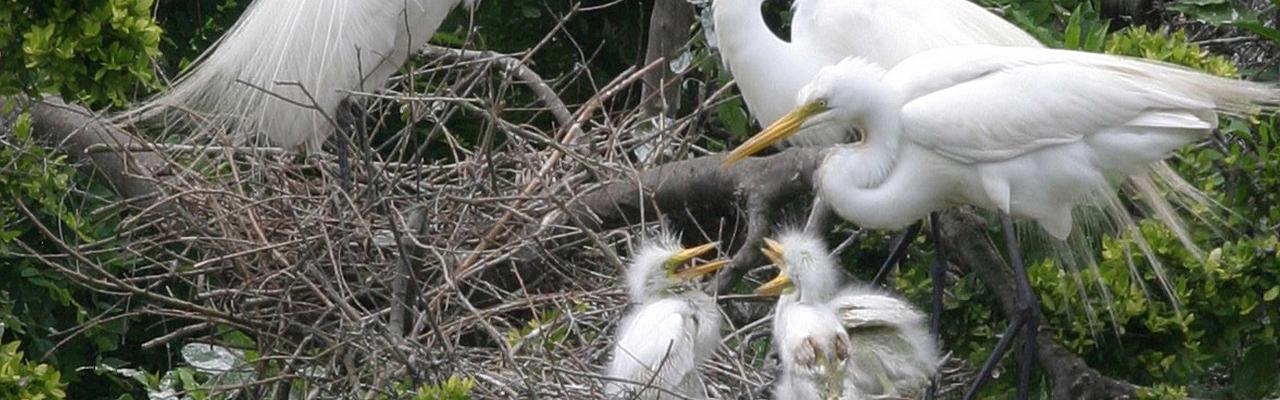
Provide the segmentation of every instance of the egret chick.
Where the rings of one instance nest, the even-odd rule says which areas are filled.
[[[698,366],[712,355],[719,344],[721,320],[715,300],[697,288],[697,279],[724,266],[728,260],[719,260],[698,265],[691,264],[695,258],[714,249],[717,244],[711,243],[687,249],[681,248],[675,239],[667,237],[642,244],[634,254],[626,275],[629,296],[638,306],[628,313],[620,325],[607,374],[619,380],[607,383],[605,389],[610,398],[652,399],[675,398],[671,393],[692,398],[706,398]]]
[[[788,368],[797,353],[794,343],[817,333],[829,336],[830,329],[839,328],[844,339],[833,339],[837,350],[840,343],[848,343],[841,362],[846,363],[848,383],[853,390],[846,387],[841,393],[857,393],[842,398],[892,398],[920,394],[936,371],[938,357],[935,344],[924,325],[924,316],[903,300],[871,288],[847,286],[840,290],[843,280],[836,261],[820,238],[801,232],[789,232],[779,236],[777,241],[767,240],[763,252],[781,271],[778,277],[757,289],[757,294],[781,295],[774,321],[774,334],[783,363],[784,379],[780,380],[778,398],[814,396],[812,392],[806,393],[793,371],[806,369]],[[816,392],[829,397],[834,393],[829,390]]]

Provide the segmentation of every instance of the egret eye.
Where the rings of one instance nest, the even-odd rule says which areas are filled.
[[[824,109],[824,110],[828,108],[828,101],[825,99],[818,99],[815,103],[819,109]]]

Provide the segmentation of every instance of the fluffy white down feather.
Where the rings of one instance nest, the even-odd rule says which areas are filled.
[[[611,398],[629,398],[646,399],[675,398],[669,392],[692,398],[706,398],[698,366],[710,358],[719,344],[721,319],[717,305],[711,297],[701,291],[688,287],[688,283],[675,282],[665,269],[665,263],[673,255],[681,250],[678,239],[668,236],[662,236],[648,241],[635,249],[626,274],[626,282],[632,301],[638,304],[622,319],[606,375],[628,382],[609,382],[604,389]],[[678,285],[687,285],[677,290],[670,290]]]

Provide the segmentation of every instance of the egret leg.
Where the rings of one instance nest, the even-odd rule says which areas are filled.
[[[1009,349],[1019,334],[1023,337],[1023,349],[1017,357],[1019,366],[1018,400],[1028,399],[1031,367],[1036,348],[1036,335],[1038,328],[1038,300],[1032,291],[1018,243],[1014,232],[1011,218],[1005,212],[1000,212],[999,216],[1006,241],[1007,249],[1016,284],[1018,306],[996,348],[984,364],[976,380],[965,395],[966,400],[976,399],[977,392],[986,382],[995,366]]]
[[[895,238],[889,255],[873,279],[871,284],[878,287],[887,277],[889,270],[900,262],[905,255],[906,249],[918,234],[922,224],[918,222],[909,227]]]
[[[943,311],[943,302],[945,279],[945,269],[947,254],[941,236],[939,215],[935,212],[929,215],[931,231],[931,238],[934,244],[935,256],[931,266],[932,294],[932,312],[930,318],[930,333],[936,343],[941,343],[940,331],[941,327],[941,315]],[[930,385],[926,393],[926,399],[935,399],[938,388],[938,378],[936,373],[931,379]]]
[[[1018,307],[1017,312],[1024,318],[1023,347],[1022,352],[1018,354],[1019,376],[1018,387],[1019,399],[1026,399],[1029,393],[1030,375],[1033,359],[1036,349],[1036,339],[1038,328],[1038,318],[1039,302],[1031,287],[1024,262],[1010,216],[1003,212],[999,213],[1006,242],[1011,266],[1014,272],[1017,285]]]

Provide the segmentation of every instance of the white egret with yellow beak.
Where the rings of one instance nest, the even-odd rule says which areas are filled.
[[[1207,136],[1218,124],[1218,113],[1246,114],[1280,101],[1280,92],[1272,85],[1220,78],[1174,66],[1121,57],[1064,50],[989,46],[957,46],[928,51],[911,57],[888,70],[858,59],[849,59],[821,71],[796,99],[799,107],[733,151],[726,159],[727,165],[806,129],[842,129],[862,132],[861,142],[832,147],[813,176],[818,195],[844,219],[871,229],[900,229],[934,211],[965,203],[1000,212],[1018,287],[1020,309],[978,379],[983,381],[1020,330],[1033,338],[1037,310],[1008,215],[1034,220],[1055,238],[1064,239],[1072,230],[1072,207],[1115,194],[1113,183],[1171,155],[1172,151]]]
[[[705,392],[698,367],[712,355],[719,344],[721,319],[719,310],[713,298],[698,289],[697,279],[726,265],[727,260],[719,260],[698,264],[693,263],[698,257],[715,249],[715,242],[683,250],[674,238],[663,237],[640,245],[636,250],[626,273],[626,282],[631,300],[638,305],[624,317],[619,327],[607,375],[617,379],[606,384],[606,393],[612,398],[651,399],[676,398],[672,393],[691,398],[705,398]]]
[[[776,278],[757,289],[758,294],[780,296],[773,324],[776,347],[783,362],[783,375],[776,398],[828,398],[834,394],[835,375],[827,376],[815,371],[834,372],[816,356],[810,360],[811,347],[821,355],[834,357],[843,365],[846,376],[840,380],[846,386],[840,393],[856,393],[863,398],[897,398],[921,395],[936,371],[938,360],[936,344],[925,328],[925,317],[905,301],[872,288],[844,285],[838,265],[821,238],[797,231],[779,235],[777,241],[768,239],[762,252],[781,270]],[[832,333],[838,328],[844,335]],[[834,349],[832,353],[825,352],[827,347]]]

